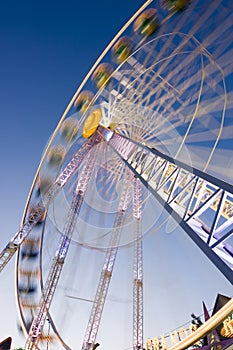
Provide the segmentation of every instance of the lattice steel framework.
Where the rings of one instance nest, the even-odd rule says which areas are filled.
[[[20,229],[13,237],[7,245],[0,254],[0,270],[1,272],[13,256],[19,247],[32,230],[35,225],[42,219],[51,202],[59,192],[76,172],[80,164],[92,147],[94,145],[100,143],[100,135],[95,134],[86,142],[74,156],[52,185],[48,192],[44,195],[42,200],[36,205]]]
[[[115,220],[109,243],[109,246],[106,253],[102,270],[95,297],[88,323],[83,343],[82,350],[89,350],[93,349],[99,327],[104,306],[110,282],[112,275],[115,262],[118,250],[120,235],[125,214],[129,202],[129,198],[130,182],[126,181],[122,192],[120,200],[117,214]]]
[[[225,276],[233,285],[233,248],[229,241],[233,233],[233,186],[197,169],[191,167],[160,152],[115,133],[103,127],[99,127],[98,131],[109,143],[109,144],[134,173],[185,231],[198,246]]]
[[[134,215],[136,222],[136,232],[134,246],[134,261],[133,292],[133,350],[143,349],[143,255],[142,232],[141,225],[142,203],[141,183],[136,177],[134,180],[134,194],[133,203]]]
[[[84,198],[87,187],[93,171],[94,162],[97,149],[95,148],[92,153],[89,153],[83,168],[80,174],[77,186],[76,187],[70,207],[64,232],[62,237],[57,251],[52,264],[44,287],[42,293],[42,298],[41,298],[39,311],[34,319],[30,329],[28,338],[25,346],[27,350],[37,349],[37,345],[40,339],[41,330],[42,330],[57,286],[65,260],[70,244],[72,236],[77,220],[78,215],[80,211]]]

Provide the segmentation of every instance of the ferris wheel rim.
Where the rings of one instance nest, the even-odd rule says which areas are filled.
[[[79,94],[85,84],[91,76],[95,69],[101,61],[105,55],[109,52],[117,40],[122,34],[130,25],[135,19],[153,0],[146,0],[145,2],[131,17],[119,31],[106,47],[97,59],[84,78],[72,97],[61,117],[48,143],[40,161],[31,186],[29,192],[24,209],[21,221],[21,226],[24,223],[29,205],[32,195],[34,189],[43,163],[45,159],[51,145],[62,124],[75,100]],[[28,334],[26,330],[25,324],[22,319],[22,308],[19,302],[18,283],[18,279],[19,259],[20,251],[18,250],[16,254],[15,273],[15,279],[16,301],[17,309],[19,313],[20,317],[20,325],[22,328],[24,334]]]

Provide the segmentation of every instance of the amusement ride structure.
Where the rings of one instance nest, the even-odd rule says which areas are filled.
[[[104,51],[87,75],[71,100],[50,139],[40,163],[28,197],[20,229],[2,251],[0,255],[0,271],[4,268],[15,253],[17,257],[16,280],[17,298],[21,327],[27,339],[25,346],[27,350],[46,349],[49,342],[51,349],[73,349],[74,345],[69,343],[69,336],[63,337],[56,319],[56,312],[63,313],[62,306],[56,301],[56,311],[53,305],[61,290],[65,293],[67,271],[72,269],[73,281],[81,288],[88,276],[88,263],[96,264],[95,291],[89,299],[81,293],[78,299],[87,305],[80,309],[78,319],[82,320],[83,313],[90,315],[86,326],[77,325],[77,331],[83,334],[81,350],[95,349],[98,345],[98,334],[111,281],[117,266],[117,257],[121,252],[121,247],[130,247],[133,271],[132,278],[132,348],[136,350],[145,348],[143,312],[143,239],[152,226],[156,227],[157,216],[168,213],[158,229],[171,217],[210,260],[229,282],[233,284],[233,200],[232,169],[226,173],[222,172],[221,155],[221,145],[232,140],[232,126],[230,119],[232,108],[232,70],[233,6],[229,0],[165,0],[154,2],[151,8],[149,0],[135,13]],[[176,345],[171,345],[168,349],[185,349],[192,345],[226,319],[233,312],[233,303],[231,299],[218,313]],[[87,251],[96,251],[99,261],[91,262]],[[148,215],[152,201],[157,203],[156,210]],[[79,260],[83,260],[83,265],[87,270],[78,271]],[[75,277],[76,268],[80,276]]]

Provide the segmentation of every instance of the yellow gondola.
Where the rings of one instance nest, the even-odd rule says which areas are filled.
[[[97,128],[99,124],[102,117],[102,115],[101,108],[100,110],[99,108],[95,110],[89,115],[84,124],[82,134],[84,138],[88,138],[92,135],[93,135]]]
[[[96,69],[92,76],[92,79],[96,85],[98,89],[99,89],[107,85],[110,81],[110,77],[112,72],[112,68],[110,64],[106,63],[101,63]]]
[[[52,180],[44,177],[40,177],[38,180],[36,187],[37,189],[37,194],[39,195],[47,193],[49,189],[52,184]]]
[[[71,118],[67,118],[62,124],[60,131],[61,136],[66,140],[64,141],[70,142],[74,140],[77,134],[79,126],[79,123],[77,119]]]
[[[134,31],[139,34],[147,37],[153,35],[159,27],[159,22],[157,17],[157,13],[156,9],[154,9],[150,8],[150,9],[145,10],[136,20],[134,23]]]
[[[77,111],[84,112],[86,111],[92,100],[94,96],[93,92],[89,91],[82,91],[77,98],[74,103],[74,105],[77,110]]]
[[[132,52],[132,44],[131,40],[127,37],[123,37],[119,39],[113,47],[112,50],[113,56],[115,61],[120,64],[121,63],[129,57]]]
[[[51,148],[48,154],[47,158],[48,164],[52,167],[59,167],[62,163],[64,159],[66,153],[65,148],[61,145],[57,145],[52,147]]]
[[[168,9],[178,11],[180,11],[184,10],[190,1],[191,0],[166,0],[166,2]]]

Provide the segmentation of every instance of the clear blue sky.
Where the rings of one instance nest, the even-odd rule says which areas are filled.
[[[69,0],[61,2],[53,1],[22,1],[12,0],[1,4],[0,19],[0,112],[1,119],[0,156],[1,168],[0,177],[1,249],[19,228],[26,199],[42,153],[48,139],[58,122],[66,106],[84,77],[102,51],[123,25],[144,2],[138,0],[98,1],[75,1]],[[200,257],[198,250],[179,230],[168,243],[168,235],[162,235],[157,246],[157,254],[153,255],[153,274],[158,275],[161,271],[156,269],[160,263],[163,275],[168,277],[160,286],[156,297],[160,297],[166,291],[171,310],[160,309],[158,314],[167,313],[168,322],[163,321],[164,333],[173,328],[177,317],[176,298],[172,299],[169,287],[174,288],[176,297],[180,294],[179,307],[182,307],[182,298],[191,306],[187,313],[187,322],[191,312],[201,313],[201,297],[207,302],[207,307],[211,308],[217,292],[228,295],[233,294],[231,286],[204,257],[193,264],[193,260]],[[0,327],[0,339],[12,335],[15,340],[14,346],[22,346],[25,342],[17,333],[17,315],[14,297],[14,260],[0,275],[0,306],[1,310]],[[177,290],[176,281],[184,278],[192,270],[193,281],[190,286],[186,285],[187,290]],[[156,327],[151,321],[146,336],[152,337],[163,332],[155,321]],[[174,252],[183,248],[186,254],[178,262],[172,274],[170,268],[177,257]],[[148,299],[154,300],[153,287],[148,293]],[[195,310],[192,309],[192,299],[195,299]],[[167,252],[162,253],[166,245]],[[185,260],[188,266],[183,266]],[[150,319],[155,319],[153,314]]]

